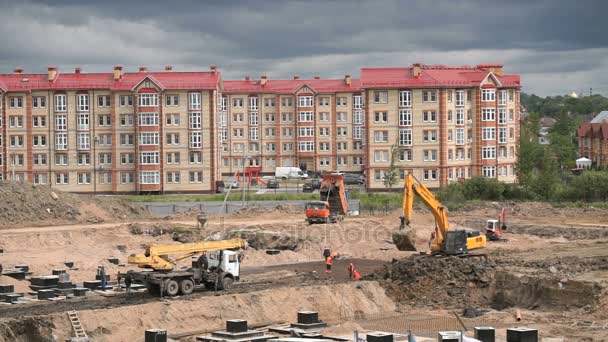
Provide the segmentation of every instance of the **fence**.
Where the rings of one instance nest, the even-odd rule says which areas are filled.
[[[271,209],[281,205],[285,205],[299,208],[303,210],[307,201],[301,200],[292,200],[290,201],[252,201],[248,202],[232,201],[224,203],[219,201],[215,202],[143,202],[139,204],[145,207],[151,213],[161,216],[165,216],[190,210],[197,210],[207,212],[211,214],[233,213],[245,208],[264,208]],[[348,201],[349,211],[354,212],[359,212],[360,204],[359,200],[356,199]]]

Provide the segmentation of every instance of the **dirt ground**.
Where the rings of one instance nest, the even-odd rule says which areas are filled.
[[[28,264],[34,276],[50,274],[53,269],[67,269],[72,281],[94,280],[96,267],[102,264],[112,277],[131,268],[126,262],[128,255],[142,252],[146,245],[153,243],[178,243],[184,239],[242,237],[250,242],[242,266],[242,284],[231,292],[194,294],[191,298],[161,300],[144,294],[128,298],[123,294],[110,298],[95,296],[82,300],[71,299],[61,303],[39,302],[0,307],[0,342],[32,340],[26,331],[33,331],[39,336],[51,334],[59,338],[67,337],[70,330],[64,310],[79,309],[85,327],[95,341],[132,341],[142,337],[146,328],[161,327],[175,333],[220,326],[228,318],[247,318],[253,323],[292,321],[298,309],[317,310],[328,321],[334,322],[326,333],[349,336],[354,328],[365,330],[365,324],[351,317],[396,314],[407,317],[468,312],[484,322],[493,322],[500,327],[499,336],[504,336],[504,327],[519,325],[531,326],[540,329],[542,337],[566,337],[578,341],[608,341],[608,210],[554,208],[542,203],[490,203],[450,214],[452,225],[482,229],[486,219],[496,218],[503,205],[508,207],[506,242],[490,242],[485,252],[487,259],[434,258],[396,250],[390,235],[399,225],[399,213],[369,217],[348,217],[342,223],[323,225],[307,225],[302,214],[288,208],[266,211],[244,212],[231,216],[211,216],[207,227],[202,230],[188,229],[196,226],[194,212],[159,220],[148,219],[145,214],[115,218],[123,222],[109,223],[116,216],[108,216],[104,223],[84,223],[60,226],[53,218],[44,226],[30,220],[7,224],[0,231],[0,262],[5,269],[17,264]],[[412,219],[418,251],[426,251],[434,222],[430,212],[418,209]],[[334,264],[332,275],[326,274],[322,254],[325,247],[342,255]],[[29,282],[1,276],[0,283],[14,285],[17,292],[29,292]],[[357,284],[349,280],[347,267],[352,262],[366,280]],[[515,310],[520,310],[525,318],[522,322],[514,321]],[[118,257],[120,265],[110,264],[109,257]],[[190,260],[178,262],[178,267],[187,267]],[[67,261],[75,262],[71,270],[64,265]],[[279,254],[269,255],[267,249],[279,250]],[[173,230],[180,226],[178,237]]]

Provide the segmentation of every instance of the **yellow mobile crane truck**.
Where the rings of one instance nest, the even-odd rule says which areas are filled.
[[[120,277],[129,277],[132,283],[145,285],[150,293],[155,294],[173,296],[180,294],[185,295],[192,293],[197,286],[219,290],[228,289],[236,282],[240,281],[240,264],[242,256],[237,250],[247,248],[247,241],[240,239],[230,239],[232,240],[209,241],[171,245],[159,244],[151,245],[145,250],[145,254],[133,255],[128,256],[128,264],[135,265],[145,270],[131,270],[124,274],[119,274]],[[175,262],[192,257],[200,254],[200,257],[192,262],[192,267],[180,270],[175,270]]]

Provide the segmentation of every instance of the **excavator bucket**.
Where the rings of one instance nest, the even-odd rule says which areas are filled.
[[[399,251],[416,251],[415,240],[415,232],[410,226],[406,225],[404,217],[401,217],[401,223],[400,227],[398,231],[393,232],[392,237],[393,241]]]

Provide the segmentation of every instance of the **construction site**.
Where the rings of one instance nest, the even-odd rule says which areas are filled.
[[[313,201],[302,208],[284,205],[267,210],[251,206],[232,214],[207,214],[196,209],[162,218],[117,197],[94,197],[70,194],[20,183],[5,183],[0,189],[0,341],[302,341],[352,341],[356,339],[381,341],[461,341],[471,337],[475,341],[608,341],[608,210],[592,208],[557,208],[538,202],[484,203],[453,212],[443,207],[424,186],[418,187],[413,181],[405,188],[403,209],[374,215],[337,210],[328,190],[321,186],[321,201]],[[339,191],[336,202],[344,199]]]

